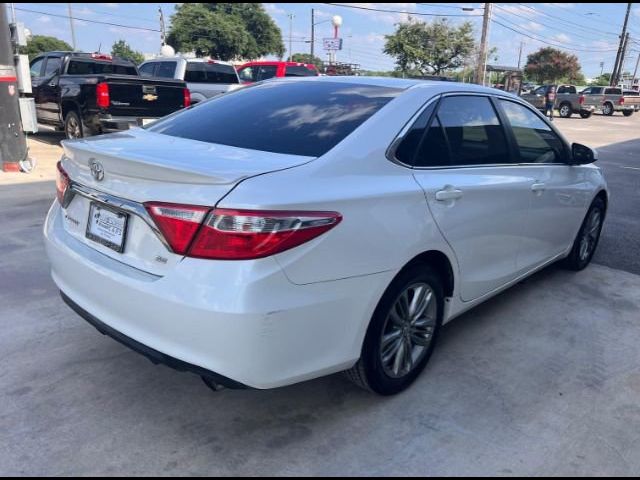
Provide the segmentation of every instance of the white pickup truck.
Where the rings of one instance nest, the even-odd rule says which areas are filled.
[[[142,63],[138,68],[140,75],[144,77],[167,78],[182,80],[186,82],[191,95],[192,104],[196,103],[241,87],[241,83],[236,70],[232,64],[224,61],[199,58],[167,57],[159,57]]]

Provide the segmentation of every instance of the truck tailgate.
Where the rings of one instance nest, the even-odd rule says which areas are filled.
[[[105,80],[109,87],[110,104],[109,113],[114,116],[119,116],[145,118],[158,118],[169,114],[184,107],[184,94],[185,84],[179,81],[171,80],[165,81],[157,79],[150,79],[128,76],[110,76]]]

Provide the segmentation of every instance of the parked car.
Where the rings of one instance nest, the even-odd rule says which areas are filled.
[[[33,95],[35,99],[37,120],[41,123],[51,125],[64,131],[68,139],[77,138],[112,131],[125,130],[132,126],[139,126],[190,105],[190,94],[184,82],[172,80],[144,79],[139,77],[137,69],[132,62],[105,54],[57,51],[41,54],[30,62]]]
[[[620,87],[592,86],[583,90],[581,94],[598,106],[603,115],[611,116],[618,111],[622,112],[624,116],[630,116],[636,111],[640,110],[640,98],[637,91],[629,90],[625,90],[623,95],[623,89]]]
[[[572,114],[577,113],[583,118],[589,118],[596,109],[599,100],[578,93],[576,87],[572,85],[543,85],[528,93],[521,95],[521,98],[527,101],[543,112],[546,107],[545,100],[545,96],[549,88],[552,86],[556,87],[556,92],[555,109],[557,109],[560,117],[565,118],[570,118]]]
[[[230,63],[217,60],[197,58],[161,57],[142,63],[139,67],[140,75],[144,77],[171,78],[185,81],[191,94],[191,102],[194,104],[207,99],[233,90],[242,86],[234,66]]]
[[[285,77],[295,77],[318,76],[319,73],[315,65],[295,62],[260,61],[249,62],[237,67],[238,75],[243,83],[248,84],[276,77],[278,78]]]
[[[409,386],[426,366],[443,324],[557,260],[574,270],[584,269],[595,252],[608,203],[607,186],[591,148],[570,143],[533,107],[512,94],[470,84],[361,77],[317,77],[268,82],[221,96],[131,132],[63,143],[64,153],[58,165],[57,195],[43,228],[53,277],[68,305],[102,332],[156,361],[200,375],[209,386],[273,388],[345,370],[354,382],[379,394],[394,394]]]

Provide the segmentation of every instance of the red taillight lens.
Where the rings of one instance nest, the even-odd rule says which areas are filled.
[[[191,99],[190,92],[188,88],[184,88],[183,91],[183,107],[185,108],[190,106],[191,104]]]
[[[584,95],[581,95],[578,100],[578,101],[580,105],[584,104],[585,99]]]
[[[211,209],[208,207],[178,205],[167,203],[162,203],[150,202],[145,204],[145,207],[155,222],[160,231],[173,251],[179,254],[185,254],[206,214]]]
[[[61,161],[58,161],[57,164],[56,189],[56,193],[58,201],[62,206],[66,192],[70,185],[70,180],[68,175],[62,166]]]
[[[101,108],[108,108],[110,105],[110,100],[109,87],[107,83],[98,83],[96,86],[97,105]]]
[[[261,258],[279,253],[303,244],[335,227],[342,219],[341,214],[334,212],[265,211],[215,209],[208,217],[189,250],[188,256],[201,258],[231,260],[241,260]]]
[[[625,104],[624,103],[624,97],[620,97],[619,101],[618,99],[618,104],[621,105]]]

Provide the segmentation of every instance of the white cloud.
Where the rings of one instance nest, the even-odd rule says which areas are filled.
[[[528,31],[532,31],[537,32],[544,30],[545,28],[544,26],[538,23],[531,21],[529,23],[519,25],[523,28]]]
[[[559,8],[570,9],[575,7],[577,5],[574,3],[543,3],[542,5],[549,7],[554,7]]]
[[[37,22],[45,24],[45,23],[49,23],[52,21],[50,17],[42,15],[43,16],[39,16],[36,20]]]
[[[271,3],[266,3],[268,4],[263,4],[266,11],[271,15],[282,15],[287,14],[285,10],[278,7],[275,4]]]
[[[571,41],[571,37],[563,33],[559,33],[561,34],[557,34],[552,37],[551,38],[556,41],[562,43],[567,43]]]
[[[367,16],[375,21],[392,25],[397,23],[406,22],[410,18],[410,14],[416,12],[416,3],[346,3],[342,5],[346,5],[360,7],[352,9],[352,12]],[[389,11],[377,11],[380,10],[394,10],[393,12]]]
[[[104,7],[115,9],[119,7],[119,4],[117,3],[101,3],[101,5],[106,6]]]

